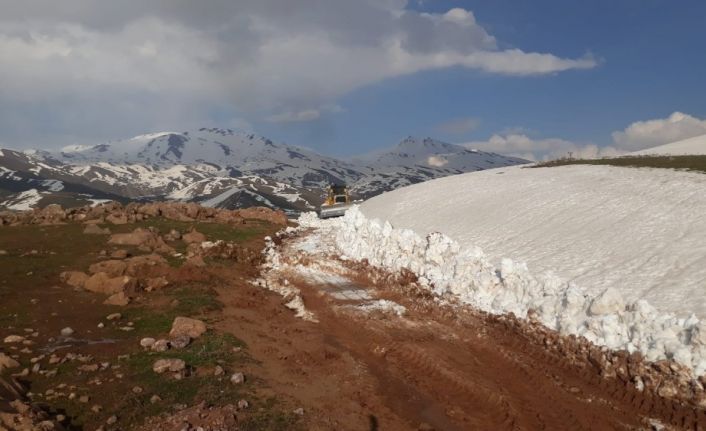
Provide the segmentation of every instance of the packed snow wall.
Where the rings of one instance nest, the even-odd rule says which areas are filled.
[[[691,368],[696,376],[706,373],[706,323],[693,315],[683,318],[656,309],[643,299],[627,303],[616,288],[609,288],[596,295],[589,294],[579,286],[562,280],[550,272],[537,275],[530,272],[525,264],[503,258],[499,268],[493,266],[479,247],[464,248],[444,234],[432,233],[424,237],[410,230],[394,228],[390,223],[367,219],[357,206],[340,219],[324,221],[319,220],[314,213],[303,214],[299,220],[301,226],[318,228],[322,236],[333,236],[336,248],[342,256],[356,260],[366,259],[371,265],[393,271],[408,269],[418,276],[420,285],[442,298],[450,294],[461,302],[494,314],[513,313],[519,317],[527,317],[530,309],[544,325],[565,335],[572,334],[582,336],[594,343],[616,350],[639,351],[650,361],[672,359]]]

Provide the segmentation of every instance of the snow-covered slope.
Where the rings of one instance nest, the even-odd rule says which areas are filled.
[[[403,188],[377,196],[361,205],[366,216],[390,221],[394,227],[412,229],[422,235],[436,231],[447,235],[465,246],[480,246],[496,266],[504,256],[527,264],[534,274],[550,270],[595,294],[608,287],[615,287],[629,300],[644,299],[661,309],[687,314],[693,311],[706,318],[706,192],[706,175],[662,169],[644,169],[579,165],[551,168],[513,167],[466,174],[439,179]]]
[[[208,164],[218,169],[229,169],[236,175],[253,175],[264,176],[299,186],[323,186],[331,182],[347,182],[351,183],[363,175],[356,167],[346,162],[317,154],[307,149],[278,143],[257,135],[229,129],[203,128],[197,130],[180,133],[168,132],[147,134],[120,141],[88,147],[70,147],[51,155],[60,161],[74,165],[92,165],[98,163],[107,163],[121,165],[131,165],[138,164],[163,169],[179,165],[187,166]]]
[[[421,139],[412,137],[408,137],[393,148],[368,154],[354,159],[357,164],[368,167],[368,175],[356,182],[354,190],[364,197],[375,195],[381,192],[433,179],[462,173],[527,163],[527,161],[522,159],[474,150],[428,138]]]
[[[383,154],[368,163],[342,160],[317,154],[310,150],[275,142],[260,136],[230,129],[202,128],[193,131],[152,133],[125,140],[91,146],[70,146],[56,152],[32,150],[22,153],[6,150],[7,155],[0,155],[0,167],[8,172],[5,181],[0,181],[0,207],[17,207],[17,202],[25,202],[29,205],[40,206],[47,203],[51,191],[39,190],[33,180],[52,180],[89,189],[88,196],[75,196],[80,201],[97,194],[117,196],[122,199],[176,199],[229,207],[262,204],[296,212],[310,210],[322,202],[325,187],[332,182],[350,184],[356,198],[365,198],[403,186],[458,173],[523,162],[492,153],[476,153],[457,146],[427,139],[422,140],[406,139],[394,151]],[[19,193],[35,189],[44,198],[31,201]]]
[[[706,135],[701,135],[695,137],[667,144],[639,151],[631,153],[631,155],[706,155]]]

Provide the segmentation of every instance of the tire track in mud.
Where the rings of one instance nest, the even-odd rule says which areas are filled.
[[[407,376],[407,381],[413,381],[424,389],[435,392],[437,397],[443,397],[465,405],[473,411],[482,411],[486,421],[493,423],[496,429],[521,430],[526,428],[520,427],[517,412],[505,396],[496,390],[492,390],[482,386],[478,378],[469,379],[443,365],[442,360],[437,357],[433,358],[422,349],[402,342],[393,342],[386,353],[386,359],[395,363],[399,371]],[[443,387],[445,391],[439,395],[438,391],[439,387]],[[434,380],[434,385],[430,384],[429,380]]]
[[[452,312],[422,296],[416,296],[377,282],[365,283],[365,276],[359,276],[354,284],[360,282],[360,288],[368,290],[376,297],[391,299],[407,307],[406,317],[370,315],[360,312],[336,312],[337,300],[323,294],[322,286],[296,280],[307,307],[319,316],[319,329],[333,337],[339,347],[348,351],[360,365],[360,372],[369,374],[377,384],[367,384],[363,390],[373,392],[385,400],[387,407],[415,427],[422,422],[427,422],[437,429],[549,430],[648,429],[644,418],[657,417],[686,429],[697,429],[697,413],[667,400],[638,392],[632,385],[617,378],[606,378],[590,363],[577,362],[561,355],[563,347],[549,348],[532,332],[510,319],[459,309]]]
[[[510,355],[517,364],[521,364],[529,358],[533,361],[552,365],[547,370],[555,369],[565,375],[566,382],[580,386],[590,395],[611,405],[617,411],[625,413],[632,409],[642,417],[659,417],[670,425],[686,429],[706,429],[705,425],[706,413],[702,410],[698,410],[681,405],[673,400],[655,396],[648,391],[640,392],[630,383],[624,381],[617,377],[605,378],[600,375],[598,370],[589,364],[578,365],[560,357],[558,353],[545,349],[520,333],[513,326],[492,317],[489,322],[505,329],[517,336],[502,338],[507,348],[500,350]]]

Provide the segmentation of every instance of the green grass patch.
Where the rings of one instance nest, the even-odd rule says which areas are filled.
[[[213,311],[222,310],[223,304],[216,298],[216,292],[210,287],[194,285],[175,289],[167,289],[163,291],[169,301],[173,301],[175,303],[158,310],[148,307],[134,307],[123,310],[124,320],[134,322],[135,330],[131,333],[136,336],[150,336],[155,337],[170,330],[174,318],[178,316],[197,317]]]
[[[267,230],[267,223],[255,220],[249,221],[244,225],[231,225],[219,223],[195,222],[185,222],[172,220],[161,218],[153,218],[131,225],[123,225],[133,228],[136,226],[143,227],[152,227],[157,229],[161,234],[165,234],[174,229],[182,233],[186,233],[194,229],[204,234],[208,239],[213,241],[220,240],[241,243],[264,235]]]
[[[218,364],[222,364],[226,369],[236,369],[240,365],[250,360],[244,352],[235,353],[233,347],[243,348],[244,344],[231,334],[214,333],[209,331],[186,348],[178,350],[169,350],[165,352],[154,352],[144,351],[133,354],[121,364],[127,372],[126,377],[130,382],[143,388],[143,392],[137,396],[132,394],[121,399],[119,411],[124,412],[126,423],[140,423],[144,418],[166,412],[176,404],[192,405],[197,401],[203,401],[211,405],[219,405],[236,402],[242,398],[251,398],[249,382],[242,385],[233,385],[229,383],[227,374],[218,378],[209,374],[194,374],[179,380],[175,379],[167,373],[160,375],[151,370],[155,360],[170,358],[181,359],[192,369],[206,369],[207,373]],[[159,395],[163,400],[154,404],[149,401],[150,397],[155,394]]]
[[[644,167],[674,169],[692,171],[706,173],[706,155],[686,155],[684,156],[629,156],[613,158],[595,159],[561,159],[541,163],[531,166],[531,168],[551,167],[571,165],[605,165],[627,167]]]

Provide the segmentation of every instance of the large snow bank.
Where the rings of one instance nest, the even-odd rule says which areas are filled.
[[[691,367],[698,376],[706,372],[706,324],[693,315],[686,319],[655,310],[646,300],[626,301],[616,288],[608,288],[597,294],[591,294],[572,283],[563,281],[549,272],[538,276],[531,273],[525,264],[504,258],[498,268],[494,266],[479,247],[463,247],[442,233],[432,233],[423,237],[408,229],[396,229],[388,222],[367,219],[356,205],[342,219],[321,221],[312,212],[299,218],[299,225],[318,228],[320,238],[333,237],[338,251],[345,257],[358,260],[367,259],[370,264],[390,270],[408,269],[418,275],[420,284],[439,296],[452,295],[462,302],[492,313],[513,313],[524,318],[531,309],[543,324],[564,334],[580,335],[599,345],[614,349],[642,352],[648,360],[672,359]]]
[[[643,150],[631,153],[631,155],[706,155],[706,135],[701,135],[695,137]]]
[[[362,203],[361,210],[367,217],[390,221],[395,227],[411,229],[423,236],[432,231],[444,233],[465,247],[480,246],[497,267],[504,256],[526,263],[535,274],[554,270],[560,277],[574,282],[594,295],[609,287],[615,287],[629,301],[645,299],[661,309],[686,315],[692,312],[706,319],[706,174],[660,169],[578,165],[552,168],[530,168],[512,167],[465,174],[429,181],[380,195]]]

